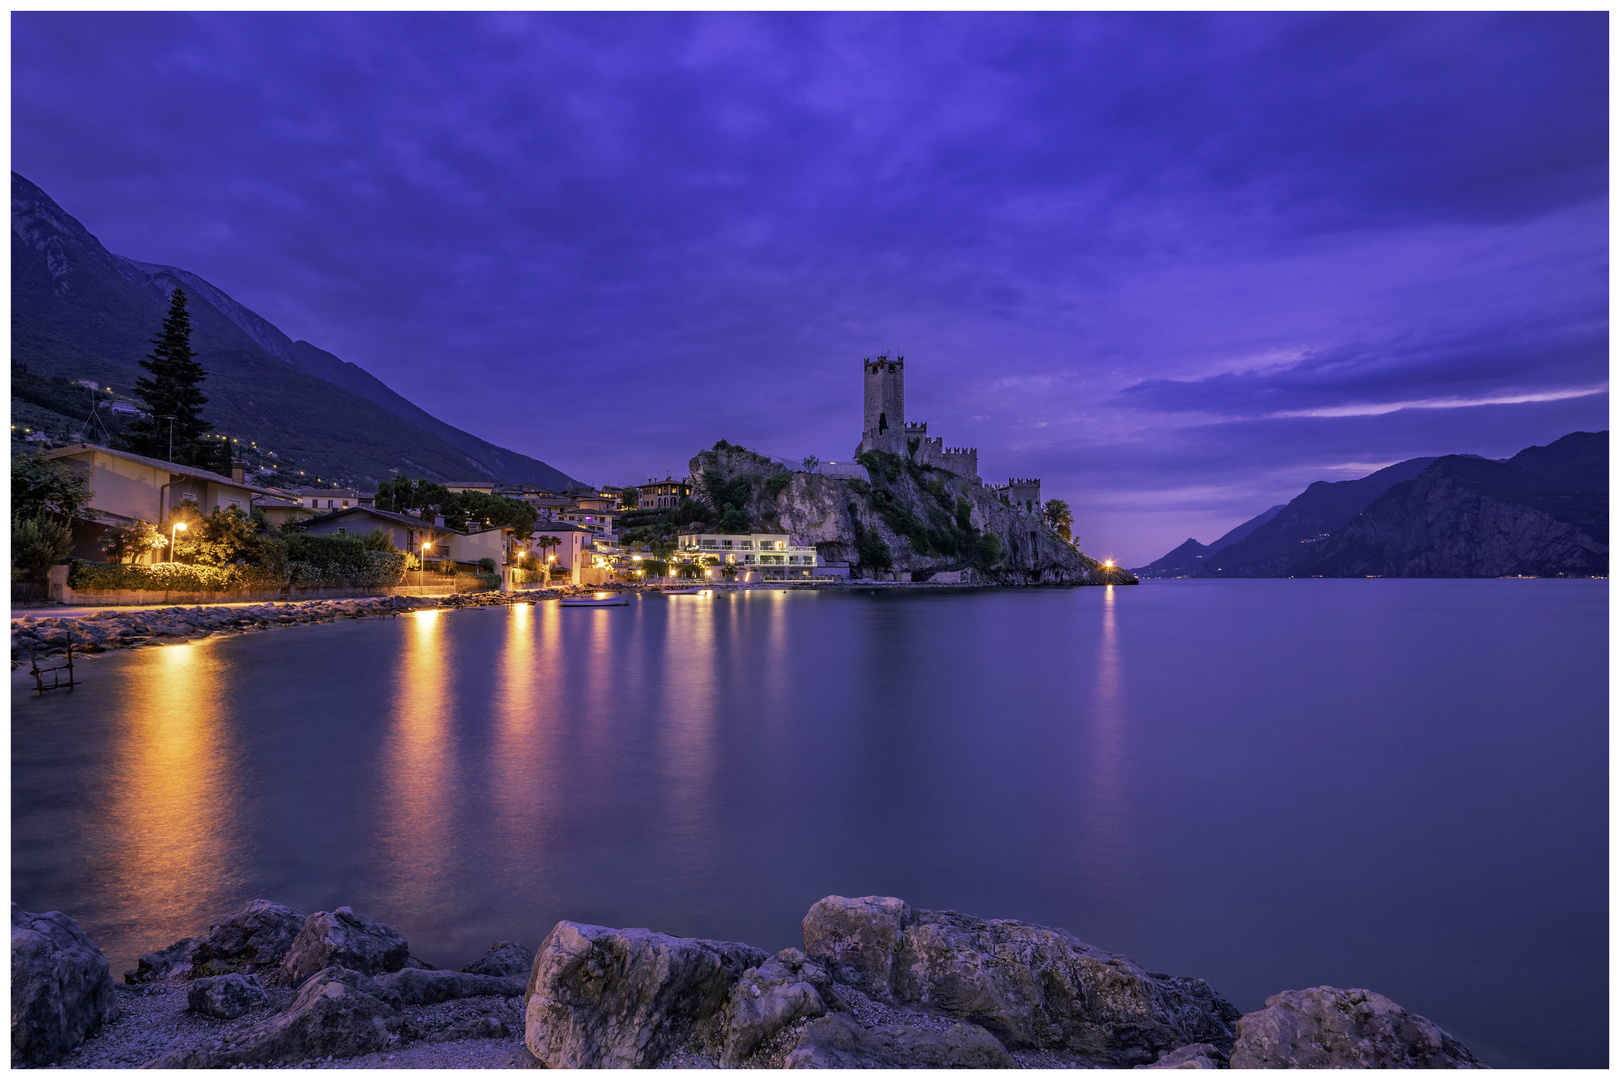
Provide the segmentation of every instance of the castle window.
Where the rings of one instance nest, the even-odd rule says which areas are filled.
[[[886,413],[880,412],[879,425],[878,431],[881,433],[887,431],[888,427],[886,417]]]

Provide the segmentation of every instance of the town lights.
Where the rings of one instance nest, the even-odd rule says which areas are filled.
[[[1104,568],[1111,568],[1114,566],[1114,562],[1112,559],[1104,560]]]

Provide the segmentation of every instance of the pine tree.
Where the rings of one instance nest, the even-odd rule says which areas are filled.
[[[194,360],[197,355],[190,347],[191,328],[185,293],[176,287],[159,337],[150,340],[155,349],[139,363],[151,376],[138,378],[134,390],[145,403],[148,413],[127,426],[120,442],[123,448],[145,456],[206,468],[218,466],[218,449],[202,438],[213,426],[199,416],[201,408],[208,400],[197,386],[206,378],[206,371]]]

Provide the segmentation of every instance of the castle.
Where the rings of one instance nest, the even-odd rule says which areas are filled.
[[[906,422],[904,407],[904,357],[882,354],[875,360],[863,360],[864,392],[863,434],[855,454],[878,450],[910,458],[920,464],[946,470],[967,479],[979,481],[976,448],[946,448],[941,437],[929,438],[927,422]],[[1041,507],[1039,479],[1016,479],[992,488],[1013,506],[1039,513]]]

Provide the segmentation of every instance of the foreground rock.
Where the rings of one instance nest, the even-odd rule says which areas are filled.
[[[932,1069],[1017,1068],[1017,1063],[998,1040],[981,1026],[955,1022],[941,1031],[897,1024],[865,1027],[839,1014],[817,1020],[805,1029],[785,1061],[786,1068],[928,1068]]]
[[[284,960],[307,917],[303,912],[267,900],[257,899],[245,904],[225,920],[210,927],[206,935],[180,940],[162,950],[140,956],[135,971],[125,972],[125,983],[138,984],[170,980],[186,980],[229,974],[255,975],[274,972]]]
[[[786,949],[757,967],[748,969],[730,993],[720,1035],[723,1042],[722,1065],[737,1066],[790,1024],[800,1019],[822,1017],[828,1012],[822,994],[830,989],[830,979],[825,970],[812,963],[798,949]]]
[[[459,970],[467,973],[499,977],[517,976],[526,978],[532,967],[535,950],[517,942],[501,941],[492,944],[484,955]]]
[[[116,1014],[114,990],[106,958],[72,918],[60,912],[29,913],[13,902],[11,940],[12,962],[12,1067],[53,1063]]]
[[[806,955],[827,965],[836,978],[877,999],[932,1008],[987,1029],[1009,1049],[1062,1049],[1115,1068],[1152,1063],[1167,1051],[1195,1042],[1231,1046],[1239,1011],[1201,979],[1150,974],[1127,959],[1089,946],[1064,931],[1008,920],[984,920],[956,913],[915,909],[893,897],[844,898],[833,895],[815,904],[803,922]]]
[[[194,1011],[215,1018],[236,1019],[266,1001],[267,995],[256,976],[233,973],[202,978],[192,983],[188,991],[188,1007]]]
[[[277,978],[285,984],[295,986],[316,972],[336,966],[372,975],[398,971],[410,961],[408,941],[393,927],[367,919],[346,906],[330,912],[317,912],[307,917],[281,963]]]
[[[403,1005],[431,1004],[458,999],[485,996],[518,997],[524,993],[525,985],[521,980],[468,973],[409,968],[377,978],[379,985],[398,994]]]
[[[559,922],[538,951],[528,985],[525,1044],[542,1065],[553,1068],[652,1067],[695,1038],[713,1045],[717,1040],[717,1019],[730,991],[747,969],[764,963],[765,953],[745,944],[672,937],[643,929],[614,929],[565,921]]]
[[[1364,989],[1346,990],[1323,986],[1276,994],[1267,999],[1264,1009],[1241,1017],[1230,1061],[1232,1068],[1303,1068],[1326,1069],[1359,1068],[1485,1068],[1468,1049],[1423,1017],[1410,1013],[1384,996]]]
[[[347,1057],[385,1049],[397,1043],[404,1020],[398,994],[377,985],[368,975],[332,966],[309,977],[286,1011],[232,1033],[211,1047],[176,1051],[148,1063],[152,1068],[223,1068],[239,1065],[286,1065],[326,1056]]]

